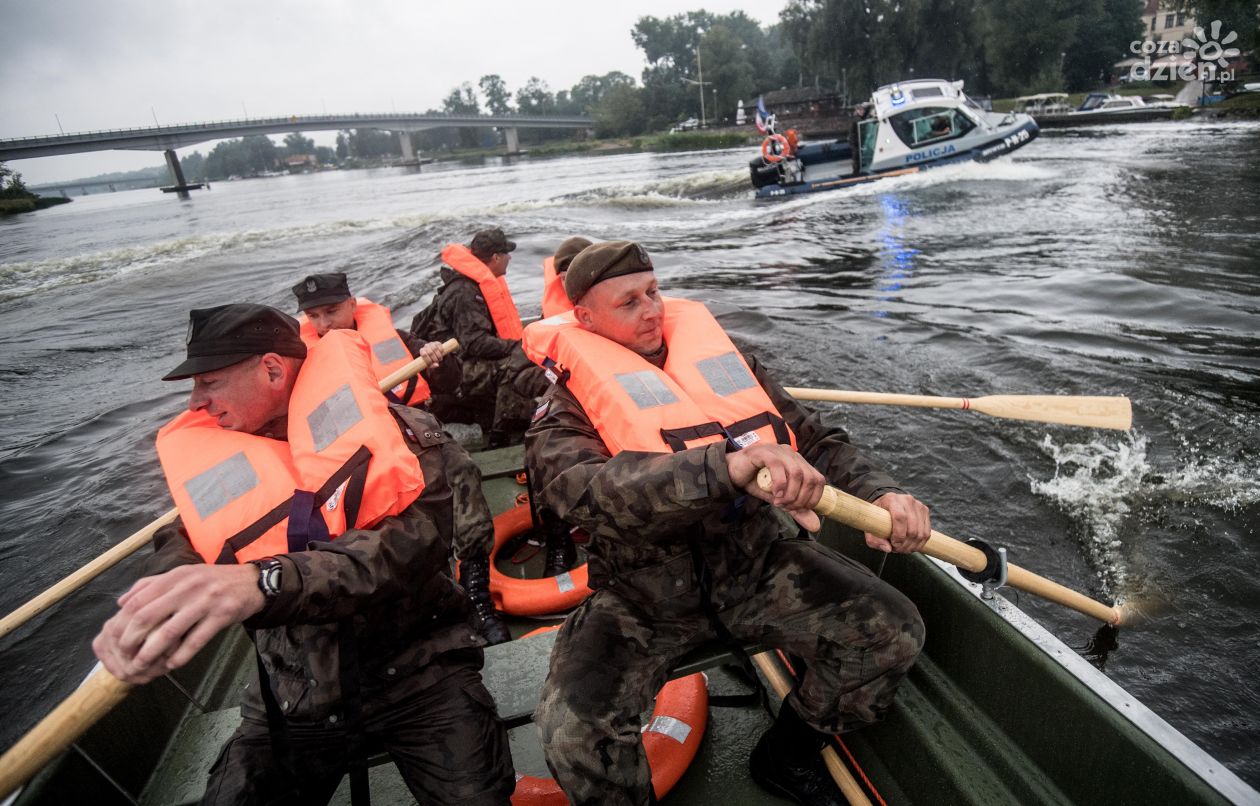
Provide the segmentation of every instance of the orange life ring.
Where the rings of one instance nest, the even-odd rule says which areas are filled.
[[[528,531],[533,525],[529,504],[525,503],[494,517],[494,546],[491,553],[490,572],[490,590],[496,609],[504,613],[521,616],[534,616],[560,613],[572,609],[590,594],[587,565],[584,563],[559,576],[528,579],[513,578],[502,573],[495,565],[495,558],[504,545],[511,539]]]
[[[764,160],[768,163],[775,164],[791,154],[788,140],[783,135],[773,134],[766,137],[762,144],[761,151]],[[770,149],[771,143],[777,143],[779,147],[777,152]]]
[[[707,725],[708,705],[707,682],[704,674],[700,672],[667,682],[658,693],[651,718],[642,736],[656,798],[661,799],[677,784],[695,756]],[[554,779],[523,775],[518,778],[511,802],[515,806],[567,806],[568,800]],[[550,625],[527,633],[524,638],[559,629],[560,625]]]

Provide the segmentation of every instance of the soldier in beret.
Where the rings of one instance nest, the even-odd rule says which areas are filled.
[[[879,720],[923,644],[924,626],[914,605],[868,570],[824,548],[810,536],[821,526],[813,510],[825,481],[890,511],[894,526],[890,541],[867,535],[868,545],[884,551],[911,552],[930,535],[929,511],[835,429],[786,394],[756,359],[741,353],[701,303],[661,296],[652,260],[642,246],[626,240],[588,246],[572,261],[564,281],[573,313],[533,323],[525,330],[524,350],[558,377],[526,435],[527,461],[537,506],[588,532],[591,595],[566,621],[557,639],[535,718],[553,774],[573,804],[647,804],[655,801],[640,735],[640,716],[682,654],[706,641],[773,646],[805,659],[805,673],[750,757],[751,772],[762,787],[803,804],[844,804],[818,756],[826,735],[853,730]],[[766,494],[754,481],[760,468],[770,469],[774,491]]]
[[[465,381],[454,395],[436,389],[432,410],[446,422],[477,422],[487,433],[488,448],[518,442],[534,407],[534,400],[546,390],[547,383],[540,370],[531,365],[520,350],[521,320],[505,277],[516,243],[508,239],[499,227],[478,231],[467,246],[449,243],[442,251],[441,286],[429,306],[412,320],[411,332],[420,338],[442,341],[453,337],[460,341]]]
[[[400,384],[394,391],[395,401],[426,408],[433,389],[456,390],[463,376],[457,355],[444,356],[439,342],[422,342],[407,332],[393,328],[388,309],[365,299],[356,299],[350,292],[345,273],[311,274],[291,288],[298,301],[303,339],[311,345],[333,329],[359,330],[371,344],[374,364],[379,379],[387,378],[401,363],[422,355],[430,364],[420,375],[424,382],[418,385],[414,379]],[[482,491],[480,469],[457,443],[452,447],[447,469],[448,481],[455,495],[454,505],[455,521],[453,552],[460,565],[460,581],[480,620],[482,634],[490,645],[507,642],[512,637],[495,609],[489,588],[489,557],[493,547],[493,517]],[[391,355],[397,359],[385,365],[377,357]]]
[[[544,261],[544,287],[542,303],[542,313],[545,318],[563,313],[572,309],[572,305],[564,288],[564,277],[573,259],[585,248],[593,244],[588,238],[574,236],[563,241],[552,256]]]
[[[157,531],[144,577],[119,599],[119,609],[92,643],[106,669],[127,683],[142,684],[184,665],[218,632],[240,622],[257,646],[259,677],[242,695],[242,721],[212,769],[204,803],[326,803],[348,770],[354,790],[366,786],[364,741],[378,740],[390,754],[414,796],[421,802],[507,804],[515,783],[507,737],[480,677],[483,642],[475,633],[467,602],[449,574],[448,552],[455,523],[445,467],[463,456],[430,413],[399,404],[359,410],[361,424],[382,440],[366,466],[365,498],[375,485],[397,485],[390,473],[373,475],[373,465],[387,456],[424,475],[420,495],[372,524],[279,547],[274,555],[240,561],[255,540],[268,550],[285,532],[227,531],[219,513],[250,525],[260,509],[297,517],[303,505],[320,509],[349,505],[350,493],[336,498],[299,500],[292,473],[312,468],[289,437],[314,419],[301,415],[312,390],[375,386],[369,377],[339,378],[323,383],[303,370],[334,356],[368,348],[358,337],[329,337],[307,351],[295,319],[266,306],[238,304],[191,311],[187,358],[163,380],[193,379],[188,410],[159,432],[158,449],[171,489],[192,499],[175,522]],[[354,451],[356,438],[341,430],[332,443],[336,450]],[[196,450],[174,450],[166,441],[189,432]],[[259,459],[292,449],[292,468]],[[322,404],[339,399],[343,414],[346,397],[335,391]],[[183,471],[195,472],[186,483],[176,482]]]

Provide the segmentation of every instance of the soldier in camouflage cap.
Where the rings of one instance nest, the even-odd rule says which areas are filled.
[[[849,442],[848,437],[788,396],[755,359],[745,356],[748,390],[758,386],[795,436],[796,446],[732,438],[670,452],[658,430],[659,449],[609,450],[600,429],[609,429],[609,411],[599,412],[598,429],[575,389],[588,396],[589,406],[608,399],[607,383],[596,368],[606,354],[619,362],[614,372],[641,365],[646,376],[666,367],[670,352],[696,354],[681,324],[667,342],[663,325],[667,304],[677,317],[687,301],[662,301],[649,255],[634,243],[622,240],[588,247],[572,262],[566,280],[575,319],[585,349],[545,399],[526,437],[527,461],[537,506],[588,532],[591,597],[569,617],[558,636],[536,716],[549,767],[573,804],[648,804],[655,800],[640,735],[640,716],[683,653],[714,638],[777,647],[805,659],[805,673],[750,758],[753,778],[769,790],[802,803],[843,804],[844,800],[820,763],[823,734],[852,730],[879,720],[923,644],[924,628],[914,604],[869,571],[821,546],[807,534],[820,526],[813,511],[825,480],[890,512],[895,525],[890,542],[868,534],[867,543],[885,551],[909,552],[921,547],[931,531],[927,509]],[[547,332],[570,324],[543,321],[527,328],[524,344],[532,356]],[[761,467],[770,468],[775,492],[765,494],[753,480]],[[668,394],[638,403],[643,410],[670,403]],[[597,347],[601,357],[580,371],[581,357]],[[627,349],[642,362],[596,340],[592,334]],[[579,373],[596,378],[590,386]]]
[[[366,779],[362,741],[381,739],[418,801],[507,804],[515,783],[507,737],[480,677],[483,641],[476,633],[465,596],[450,578],[448,554],[458,517],[446,471],[452,462],[468,459],[429,413],[402,405],[389,406],[407,448],[417,459],[425,481],[424,492],[399,514],[301,550],[239,564],[206,564],[180,519],[158,530],[144,576],[120,601],[120,609],[92,643],[97,656],[114,676],[139,685],[182,666],[220,630],[239,622],[248,628],[257,648],[259,677],[242,695],[242,723],[225,746],[211,773],[204,803],[326,803],[348,770],[354,781]],[[284,440],[294,382],[305,364],[306,351],[293,318],[262,305],[231,305],[192,311],[186,359],[166,379],[193,378],[189,408],[216,418],[227,439],[246,434]],[[209,450],[219,435],[200,436]]]

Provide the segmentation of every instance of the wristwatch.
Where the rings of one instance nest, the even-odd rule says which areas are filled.
[[[276,557],[266,557],[255,560],[248,561],[259,569],[259,574],[257,582],[259,589],[267,600],[273,599],[281,591],[281,578],[282,564]]]

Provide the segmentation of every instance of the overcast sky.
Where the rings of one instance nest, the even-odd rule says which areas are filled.
[[[629,32],[641,15],[664,17],[702,8],[717,14],[741,9],[764,25],[775,23],[785,0],[655,0],[563,2],[556,0],[457,0],[445,3],[428,0],[163,0],[0,0],[4,37],[0,52],[0,139],[58,133],[95,130],[182,123],[301,114],[408,111],[438,108],[453,86],[493,72],[502,76],[513,93],[533,75],[545,80],[552,91],[569,88],[584,75],[620,70],[639,80],[645,63]],[[161,152],[110,151],[50,158],[16,160],[10,164],[30,185],[162,164]],[[331,143],[335,133],[311,134],[320,143]],[[205,144],[178,153],[207,152]]]

